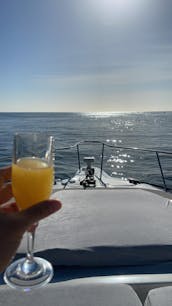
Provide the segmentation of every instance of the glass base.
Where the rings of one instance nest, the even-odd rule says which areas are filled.
[[[25,258],[21,259],[20,259],[12,263],[6,270],[4,274],[4,280],[6,284],[15,289],[18,289],[24,291],[29,291],[33,289],[41,287],[45,285],[50,282],[53,276],[53,268],[51,264],[46,260],[42,258],[36,257],[35,256],[34,261],[32,261]]]

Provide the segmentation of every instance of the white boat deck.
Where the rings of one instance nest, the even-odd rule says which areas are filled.
[[[36,248],[36,252],[41,253],[50,259],[54,265],[65,266],[98,267],[124,267],[131,267],[162,264],[172,261],[172,237],[171,233],[172,205],[168,205],[168,199],[149,190],[141,190],[137,187],[134,188],[98,189],[89,189],[85,190],[81,189],[73,190],[65,189],[54,194],[53,197],[61,200],[63,204],[61,211],[41,222],[37,231]],[[24,253],[25,249],[25,239],[20,248],[19,252]]]
[[[114,290],[120,284],[130,284],[143,303],[150,289],[164,286],[172,284],[172,236],[171,226],[172,214],[171,195],[158,189],[141,184],[137,185],[123,185],[107,188],[104,187],[83,189],[81,186],[68,188],[54,192],[52,197],[61,200],[63,205],[61,211],[41,221],[37,230],[36,238],[35,251],[36,256],[44,257],[50,261],[54,267],[54,274],[53,283],[55,284],[54,297],[61,286],[69,292],[70,286],[79,288],[80,284],[90,288],[93,284],[99,290],[99,284],[103,284],[103,289],[107,283],[108,287],[114,286]],[[16,257],[24,256],[26,248],[26,240],[24,236]],[[18,306],[24,299],[15,293],[15,296]],[[5,286],[4,293],[0,301],[10,293]],[[69,295],[62,296],[62,301],[68,301]],[[47,289],[47,297],[51,289],[51,285]],[[90,294],[85,299],[94,298]],[[32,299],[37,301],[36,296]],[[80,305],[78,301],[75,305]],[[126,304],[116,304],[123,306]]]
[[[61,283],[66,282],[74,282],[78,280],[81,282],[104,282],[116,284],[123,283],[132,285],[143,301],[146,296],[148,291],[155,287],[167,285],[172,283],[172,237],[171,233],[172,205],[167,205],[168,201],[167,197],[163,197],[167,193],[155,194],[156,190],[141,190],[136,186],[131,188],[123,187],[108,189],[65,189],[54,193],[52,197],[62,200],[63,208],[57,213],[40,222],[37,232],[35,250],[36,255],[46,258],[54,265],[55,272],[53,282]],[[23,239],[22,243],[18,251],[18,256],[23,256],[26,249],[26,239]]]

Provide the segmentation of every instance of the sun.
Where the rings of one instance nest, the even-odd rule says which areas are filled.
[[[137,18],[141,14],[142,14],[144,7],[148,0],[92,0],[90,4],[91,4],[92,8],[97,16],[101,19],[101,18],[105,21],[111,23],[116,23],[120,24],[125,23],[128,21],[133,20],[133,18]]]

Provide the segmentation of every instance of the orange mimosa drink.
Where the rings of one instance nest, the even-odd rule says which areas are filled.
[[[45,160],[33,157],[28,157],[26,158],[22,158],[18,160],[16,164],[12,164],[12,186],[13,194],[16,200],[17,205],[20,210],[23,210],[41,201],[48,199],[50,195],[52,190],[53,180],[53,166],[49,166]]]

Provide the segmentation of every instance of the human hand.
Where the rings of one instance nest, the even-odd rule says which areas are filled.
[[[61,202],[54,200],[49,200],[41,202],[23,211],[18,211],[16,204],[14,202],[5,204],[5,202],[10,200],[12,196],[11,185],[9,182],[11,175],[11,169],[9,166],[8,168],[0,169],[0,242],[1,246],[0,257],[0,273],[6,268],[9,263],[11,259],[15,254],[18,247],[21,241],[23,234],[29,229],[36,223],[42,219],[57,211],[61,208]]]

